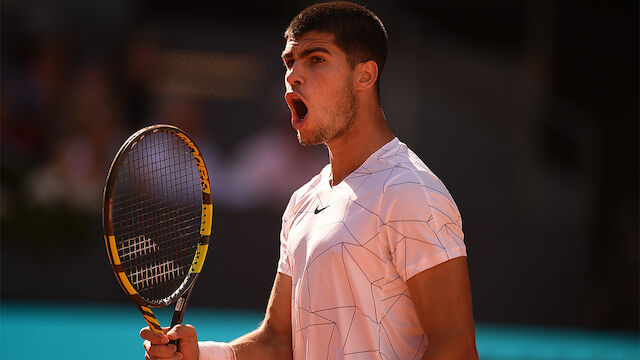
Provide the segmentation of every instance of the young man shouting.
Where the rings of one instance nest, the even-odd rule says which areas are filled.
[[[146,328],[141,331],[148,359],[402,359],[477,359],[465,247],[460,214],[451,196],[443,184],[407,146],[394,137],[387,125],[379,100],[379,80],[387,54],[387,34],[379,18],[364,7],[346,2],[334,2],[314,5],[304,10],[293,19],[285,33],[286,44],[282,56],[285,67],[285,99],[291,110],[291,122],[302,145],[326,144],[331,162],[317,175],[293,194],[283,216],[281,235],[281,253],[276,277],[264,320],[258,329],[230,343],[198,342],[195,327],[179,324],[164,335],[155,333]],[[168,343],[169,339],[178,339],[178,348]]]

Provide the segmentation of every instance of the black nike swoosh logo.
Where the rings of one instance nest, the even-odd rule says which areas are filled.
[[[331,205],[328,205],[322,208],[319,208],[319,206],[314,210],[314,214],[318,214],[319,213],[330,206]]]

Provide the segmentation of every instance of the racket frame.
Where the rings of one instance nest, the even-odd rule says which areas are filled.
[[[165,307],[175,303],[171,327],[182,323],[187,302],[194,284],[203,267],[208,248],[213,220],[213,206],[209,176],[202,156],[197,146],[185,132],[175,126],[163,124],[157,124],[140,129],[129,137],[122,145],[114,158],[108,173],[103,196],[103,225],[105,233],[104,237],[107,254],[117,280],[123,290],[135,304],[152,331],[163,333],[162,329],[151,308]],[[152,301],[141,296],[131,284],[122,267],[116,244],[112,218],[113,198],[117,182],[118,173],[127,155],[146,135],[161,131],[172,133],[184,141],[193,156],[197,166],[201,183],[202,197],[202,205],[200,237],[192,263],[188,273],[183,282],[173,294],[161,301]]]

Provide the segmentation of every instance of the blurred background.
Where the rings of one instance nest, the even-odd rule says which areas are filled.
[[[35,359],[34,349],[20,349],[15,331],[27,331],[56,342],[50,335],[113,338],[119,331],[136,352],[119,358],[141,358],[142,350],[136,331],[145,324],[116,282],[105,253],[101,223],[102,190],[110,162],[127,135],[148,124],[167,123],[181,127],[196,139],[212,176],[216,209],[211,252],[194,292],[186,318],[204,328],[231,316],[238,326],[204,333],[225,341],[254,328],[261,319],[276,270],[281,216],[291,193],[321,169],[328,160],[324,147],[299,147],[283,97],[282,35],[290,20],[311,1],[166,2],[118,0],[5,0],[1,1],[0,264],[0,358]],[[487,359],[640,358],[639,332],[638,89],[638,3],[634,1],[453,0],[359,1],[381,16],[390,37],[389,57],[381,81],[382,103],[390,126],[447,185],[463,215],[480,356]],[[609,356],[590,349],[600,342]],[[111,319],[113,328],[99,325]]]

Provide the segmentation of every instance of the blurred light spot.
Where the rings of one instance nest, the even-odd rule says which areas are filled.
[[[151,91],[159,95],[168,96],[180,96],[206,98],[223,101],[231,101],[247,99],[258,95],[266,81],[266,68],[263,62],[254,56],[242,54],[232,54],[186,51],[172,51],[160,53],[156,64],[157,70],[149,85]]]

